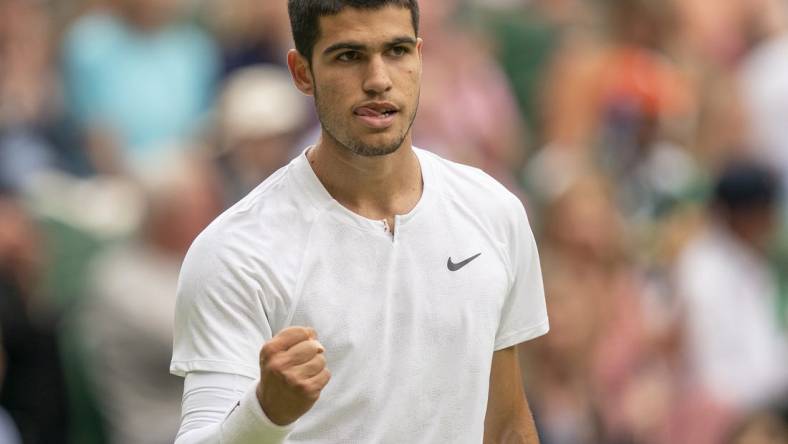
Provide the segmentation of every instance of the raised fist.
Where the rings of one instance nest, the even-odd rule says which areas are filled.
[[[261,378],[256,391],[258,400],[266,416],[274,423],[280,425],[287,425],[295,421],[308,411],[318,399],[322,390],[330,380],[330,373],[326,367],[323,346],[318,342],[314,329],[304,327],[290,327],[281,331],[263,346],[260,353]]]

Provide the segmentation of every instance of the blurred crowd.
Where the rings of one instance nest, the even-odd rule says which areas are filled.
[[[544,444],[747,444],[788,443],[788,0],[421,0],[425,69],[420,107],[414,131],[416,145],[487,171],[524,200],[540,247],[551,326],[549,335],[520,347],[527,394]],[[285,0],[0,0],[0,443],[172,443],[180,418],[181,380],[168,374],[175,289],[180,263],[192,240],[213,218],[317,139],[318,127],[310,99],[295,92],[284,64],[291,40]]]

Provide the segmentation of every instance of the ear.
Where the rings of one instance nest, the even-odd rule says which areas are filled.
[[[303,94],[311,96],[314,95],[314,83],[311,70],[310,70],[308,61],[295,49],[291,49],[288,53],[287,60],[289,69],[295,85]]]

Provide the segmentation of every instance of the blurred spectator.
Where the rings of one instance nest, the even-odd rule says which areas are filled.
[[[16,424],[25,443],[63,443],[67,435],[68,417],[66,406],[66,390],[54,322],[39,288],[42,269],[42,254],[39,236],[30,217],[17,201],[7,196],[0,194],[0,319],[2,347],[5,351],[5,380],[0,393],[0,405],[8,411]]]
[[[17,429],[13,421],[6,411],[0,406],[0,443],[11,444],[20,444],[21,442]],[[0,346],[0,389],[2,388],[3,384],[5,369],[5,353],[2,346]],[[2,344],[2,337],[0,334],[0,344]],[[1,326],[0,331],[2,331]]]
[[[545,443],[559,444],[604,442],[613,433],[620,433],[623,411],[621,392],[629,381],[633,369],[647,351],[644,324],[638,305],[638,290],[633,268],[627,265],[624,227],[611,197],[608,184],[601,176],[584,174],[551,201],[544,211],[546,219],[540,247],[545,278],[548,308],[551,315],[551,334],[535,343],[535,354],[531,359],[535,373],[532,378],[531,401]]]
[[[731,0],[712,2],[705,0],[672,0],[671,2],[676,9],[677,18],[674,36],[679,50],[688,53],[690,57],[707,64],[725,67],[732,67],[747,50],[746,17],[746,10],[750,4],[759,2],[761,0]]]
[[[614,190],[611,183],[600,173],[583,171],[579,173],[563,191],[550,200],[542,213],[545,220],[544,230],[542,235],[543,243],[540,249],[548,256],[554,255],[573,259],[587,267],[605,267],[614,268],[626,258],[628,237],[627,226],[624,222],[613,198]]]
[[[512,171],[518,171],[525,157],[524,130],[520,113],[506,77],[482,43],[467,32],[462,32],[451,21],[458,9],[458,0],[421,2],[421,32],[425,39],[423,80],[418,115],[414,124],[414,136],[415,144],[435,151],[447,158],[481,168],[515,191],[517,184]]]
[[[767,412],[755,414],[745,420],[729,441],[730,444],[784,444],[788,442],[788,424],[785,419]]]
[[[48,112],[47,107],[52,105],[52,97],[54,84],[49,60],[50,52],[51,24],[45,9],[40,3],[27,0],[0,0],[0,75],[0,122],[4,125],[11,125],[36,121]]]
[[[551,317],[552,333],[536,343],[524,367],[532,371],[529,394],[545,444],[612,443],[719,443],[728,423],[725,411],[717,406],[700,391],[686,385],[681,376],[676,317],[672,302],[635,262],[625,223],[614,203],[610,184],[598,175],[584,173],[546,207],[545,231],[541,243],[548,307]]]
[[[193,239],[221,210],[217,179],[208,164],[198,159],[176,156],[162,162],[141,179],[147,195],[147,213],[138,237],[115,246],[95,258],[89,276],[91,297],[86,300],[82,320],[84,340],[93,364],[90,373],[96,382],[101,410],[107,422],[110,442],[120,444],[143,443],[147,444],[172,443],[180,423],[181,381],[167,373],[170,358],[176,286],[181,261]]]
[[[601,32],[583,34],[567,40],[555,60],[552,79],[547,86],[545,103],[547,140],[565,148],[578,149],[596,145],[596,139],[604,134],[604,124],[613,125],[617,121],[605,122],[609,119],[628,118],[641,126],[632,129],[647,132],[662,118],[677,113],[686,112],[689,105],[682,75],[664,55],[664,41],[669,29],[671,12],[669,4],[644,0],[622,0],[604,5],[605,29]],[[637,142],[638,133],[623,135],[634,138],[630,142]]]
[[[139,168],[139,164],[160,151],[183,145],[181,140],[197,131],[211,103],[219,66],[217,50],[211,38],[193,26],[178,22],[178,0],[108,0],[105,7],[95,9],[78,20],[67,33],[63,45],[63,59],[66,91],[71,111],[87,135],[89,151],[98,170],[102,172],[123,172]]]
[[[271,174],[284,165],[306,147],[298,146],[311,116],[308,101],[294,87],[289,73],[286,69],[273,65],[257,65],[239,70],[229,77],[220,98],[218,109],[220,160],[224,169],[226,184],[232,203],[249,192]]]
[[[223,69],[224,76],[230,75],[236,70],[259,64],[273,64],[286,67],[287,51],[293,47],[286,1],[234,0],[210,0],[209,10],[210,16],[222,46],[224,64]]]
[[[693,151],[697,160],[701,163],[708,174],[715,175],[734,159],[739,157],[751,155],[752,146],[747,143],[746,136],[746,129],[747,117],[740,91],[737,84],[735,76],[730,72],[711,69],[707,69],[701,76],[697,88],[699,98],[695,137]]]
[[[95,255],[109,244],[125,238],[139,225],[143,210],[143,202],[138,189],[126,179],[109,176],[78,178],[56,172],[49,172],[36,178],[25,196],[25,204],[40,222],[47,260],[43,275],[39,280],[47,290],[46,294],[62,315],[56,330],[69,391],[69,436],[62,441],[83,444],[106,444],[105,426],[96,398],[95,384],[88,371],[89,361],[79,333],[84,326],[78,316],[88,296],[88,265]]]
[[[58,144],[60,119],[60,97],[52,64],[51,40],[53,36],[52,24],[46,7],[42,2],[26,0],[0,0],[0,185],[19,190],[25,188],[35,173],[56,166],[67,166],[74,169],[77,158]]]
[[[567,22],[571,22],[573,17],[582,16],[579,12],[579,4],[574,0],[544,0],[525,2],[516,1],[494,2],[486,1],[475,1],[484,19],[485,31],[494,39],[495,53],[502,68],[508,77],[519,106],[528,125],[529,134],[538,147],[542,144],[542,105],[540,95],[553,54],[569,27]]]
[[[784,0],[422,0],[421,30],[425,40],[424,86],[414,132],[415,143],[455,160],[481,167],[518,193],[516,174],[525,167],[532,221],[539,232],[552,332],[523,351],[523,367],[534,376],[525,379],[543,443],[734,444],[785,442],[785,429],[768,408],[770,401],[785,401],[788,315],[788,261],[777,271],[767,259],[776,227],[774,180],[725,170],[710,210],[704,213],[706,182],[744,153],[776,168],[788,186],[788,3]],[[311,143],[312,103],[294,91],[288,72],[279,69],[291,44],[286,0],[0,0],[0,187],[23,191],[25,203],[0,195],[0,335],[5,353],[5,384],[0,384],[0,404],[15,422],[22,442],[104,443],[104,429],[96,421],[100,409],[114,442],[170,442],[177,426],[181,385],[167,376],[171,314],[178,264],[191,239],[221,206],[234,202]],[[189,136],[208,137],[220,175],[201,160],[182,160]],[[90,176],[92,163],[100,172],[131,173],[129,177],[77,179],[58,170]],[[143,214],[140,184],[151,202],[140,234],[128,239]],[[187,22],[189,14],[208,26],[211,36]],[[68,410],[61,365],[69,378]],[[203,134],[202,123],[215,123],[215,133]],[[77,341],[73,321],[86,321]],[[64,317],[55,319],[48,304],[54,302]],[[0,412],[0,443],[15,442],[4,436]],[[530,146],[545,146],[529,159]]]
[[[591,388],[589,377],[589,363],[597,322],[596,317],[590,315],[594,305],[593,298],[577,291],[576,280],[566,271],[544,269],[548,299],[548,308],[551,318],[551,336],[525,349],[524,357],[529,383],[527,388],[529,402],[534,413],[542,444],[579,444],[601,442],[602,426],[599,416],[599,410]]]
[[[742,414],[785,398],[788,393],[788,341],[778,322],[777,299],[777,283],[767,257],[777,226],[778,179],[770,170],[748,161],[740,161],[725,169],[716,184],[707,226],[689,243],[677,262],[675,272],[678,291],[683,303],[689,364],[697,382],[720,401]]]
[[[744,101],[749,114],[750,140],[763,160],[776,167],[780,172],[784,180],[788,180],[788,125],[785,120],[788,115],[788,4],[780,0],[758,0],[752,2],[752,34],[756,44],[744,60],[741,69],[741,83]],[[787,182],[784,186],[788,191]]]
[[[616,197],[626,216],[644,222],[659,215],[666,202],[679,199],[693,183],[696,166],[686,146],[690,139],[686,121],[691,121],[696,110],[695,102],[689,80],[679,67],[664,55],[664,41],[670,27],[671,11],[668,3],[645,0],[625,0],[605,4],[606,36],[583,35],[568,39],[556,58],[544,95],[545,139],[549,143],[531,165],[533,187],[539,192],[547,195],[561,190],[563,178],[559,172],[574,164],[590,164],[600,167],[617,182]]]

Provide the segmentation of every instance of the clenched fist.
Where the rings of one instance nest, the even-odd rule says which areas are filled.
[[[277,425],[287,425],[295,421],[308,411],[318,399],[321,392],[330,379],[330,374],[326,366],[323,346],[317,341],[316,332],[312,328],[298,327],[290,327],[281,331],[262,347],[260,354],[261,381],[258,385],[256,393],[259,402],[267,417]]]

